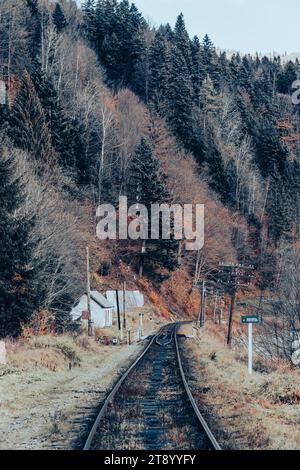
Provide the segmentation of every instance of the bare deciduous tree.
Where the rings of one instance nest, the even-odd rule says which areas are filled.
[[[77,221],[69,202],[63,199],[57,188],[64,182],[56,179],[54,185],[53,175],[45,173],[42,180],[37,174],[38,169],[26,153],[10,148],[10,158],[14,158],[16,162],[16,178],[20,178],[23,184],[25,197],[20,207],[18,216],[33,219],[34,223],[31,237],[35,247],[34,257],[38,266],[38,274],[39,280],[38,284],[43,292],[41,296],[43,303],[42,307],[55,310],[60,309],[68,312],[72,302],[81,294],[84,284],[84,262],[80,255],[81,236],[79,230]]]

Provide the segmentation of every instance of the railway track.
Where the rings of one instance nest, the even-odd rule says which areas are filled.
[[[172,324],[163,328],[157,335],[153,337],[144,351],[120,379],[106,399],[89,435],[84,450],[208,450],[220,450],[219,446],[198,408],[194,400],[184,374],[177,337],[177,330],[180,324]]]

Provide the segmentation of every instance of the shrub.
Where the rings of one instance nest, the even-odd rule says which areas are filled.
[[[43,336],[38,338],[34,338],[33,346],[36,348],[52,348],[57,350],[62,353],[72,366],[80,364],[81,360],[76,351],[74,347],[74,343],[71,337],[49,336]]]
[[[111,270],[111,262],[109,261],[103,261],[99,268],[98,273],[101,276],[108,276],[110,274]]]
[[[76,337],[74,341],[76,345],[80,348],[84,350],[90,351],[94,351],[95,349],[95,344],[93,339],[85,335],[81,335],[77,337]]]

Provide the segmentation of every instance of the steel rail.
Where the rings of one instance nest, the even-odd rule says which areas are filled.
[[[106,398],[98,415],[89,434],[83,449],[85,451],[90,449],[93,440],[97,432],[98,427],[101,421],[104,417],[108,407],[117,394],[121,386],[125,381],[130,373],[134,370],[141,360],[148,352],[154,343],[155,342],[161,346],[165,346],[171,343],[174,337],[177,359],[178,365],[184,387],[195,414],[202,428],[206,434],[214,450],[221,450],[221,449],[209,427],[199,410],[186,379],[182,364],[177,337],[178,328],[183,324],[189,322],[174,323],[174,329],[171,333],[171,337],[164,343],[158,339],[162,335],[167,336],[163,332],[166,327],[163,327],[157,334],[153,336],[149,343],[135,361],[131,365],[121,377],[114,386],[112,390]],[[166,326],[169,327],[173,326],[172,324]]]
[[[99,424],[105,415],[107,408],[109,404],[114,398],[122,385],[130,373],[137,365],[140,361],[146,354],[151,347],[155,340],[156,340],[160,333],[154,336],[144,350],[138,357],[129,367],[126,371],[114,386],[112,390],[105,400],[101,409],[99,413],[89,434],[84,447],[83,450],[89,450],[93,439],[97,431]]]
[[[175,341],[177,356],[178,363],[181,375],[182,380],[187,394],[194,411],[199,421],[214,449],[220,451],[221,449],[216,439],[210,429],[206,421],[200,412],[189,386],[186,378],[182,364],[178,342],[177,334],[180,324],[177,324],[175,328]]]

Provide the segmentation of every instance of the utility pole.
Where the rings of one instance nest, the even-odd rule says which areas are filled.
[[[123,327],[125,331],[126,329],[126,281],[124,281],[123,284]]]
[[[118,329],[120,333],[120,338],[122,342],[123,339],[123,333],[121,320],[120,316],[120,312],[119,295],[119,291],[117,290],[115,291],[116,295],[117,310],[118,322]]]
[[[236,293],[236,289],[234,289],[231,294],[231,300],[229,316],[228,324],[227,343],[228,346],[231,347],[232,333],[232,325],[234,314],[235,307]]]
[[[203,308],[202,323],[204,327],[205,324],[206,318],[206,308],[207,294],[206,283],[204,280],[203,293],[204,297]]]
[[[131,331],[129,328],[127,331],[127,339],[128,345],[131,345]]]
[[[197,322],[201,328],[202,325],[202,323],[203,307],[204,295],[204,291],[205,285],[203,280],[202,283],[202,287],[200,291],[200,306],[198,316]]]
[[[139,278],[142,278],[143,274],[144,264],[144,256],[146,252],[146,240],[143,240],[141,250],[140,264],[139,269]]]
[[[141,313],[139,315],[140,324],[139,333],[139,338],[140,340],[143,336],[143,319],[144,315],[145,314]]]
[[[253,370],[253,343],[252,339],[253,325],[254,324],[250,323],[248,325],[248,371],[250,375],[252,374]]]
[[[88,336],[92,336],[93,334],[93,330],[91,314],[91,298],[90,279],[90,261],[89,248],[87,245],[86,250],[86,261],[87,281],[87,297],[88,317]]]
[[[198,314],[197,323],[200,327],[201,325],[201,321],[202,305],[202,294],[201,297],[201,301]]]
[[[214,307],[213,316],[213,320],[215,324],[216,322],[216,314],[218,303],[218,291],[216,291],[215,298]]]
[[[235,309],[236,297],[238,289],[244,287],[248,287],[250,284],[250,279],[255,266],[245,266],[241,264],[228,264],[220,263],[219,267],[218,272],[214,274],[213,281],[215,283],[230,294],[231,298],[228,325],[227,339],[226,341],[228,346],[231,347],[232,337],[232,331],[233,321]]]
[[[219,325],[220,327],[222,323],[223,313],[223,309],[221,306],[219,310],[219,316],[218,314],[219,318]]]
[[[205,315],[205,282],[203,279],[202,283],[201,296],[201,300],[200,317],[200,327],[202,327],[204,326],[205,318],[204,319]]]

